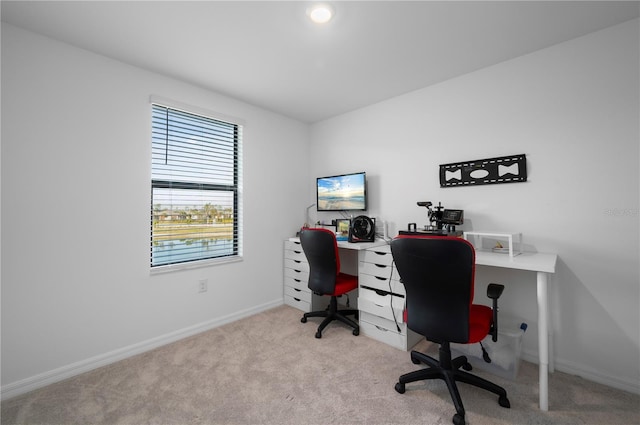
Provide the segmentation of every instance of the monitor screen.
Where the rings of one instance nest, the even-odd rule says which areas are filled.
[[[355,173],[333,176],[317,178],[317,211],[365,211],[367,207],[366,190],[366,172]]]

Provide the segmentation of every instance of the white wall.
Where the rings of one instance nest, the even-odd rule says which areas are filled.
[[[2,386],[3,398],[151,347],[282,303],[282,243],[303,223],[307,192],[308,125],[220,95],[2,24]],[[150,168],[150,95],[157,95],[244,120],[244,262],[151,276],[149,270]],[[196,284],[200,278],[208,278],[208,292],[199,295]]]
[[[441,201],[448,207],[465,209],[468,229],[521,230],[529,247],[560,254],[558,268],[551,287],[555,352],[558,368],[639,393],[638,160],[638,20],[634,21],[350,113],[310,127],[215,93],[133,67],[2,24],[2,246],[2,396],[10,396],[203,329],[282,303],[282,240],[293,233],[304,220],[305,207],[314,201],[314,176],[361,170],[369,172],[370,214],[389,221],[392,235],[409,222],[426,223],[426,210],[415,206],[417,200]],[[245,120],[244,164],[244,262],[150,277],[148,263],[150,120],[148,98],[151,93]],[[503,155],[526,153],[530,175],[527,183],[466,188],[439,189],[438,164]],[[480,286],[493,279],[507,284],[500,311],[521,316],[531,323],[536,319],[534,278],[529,273],[479,270]],[[535,330],[527,331],[525,352],[535,356]],[[197,280],[209,278],[209,292],[197,294]]]
[[[558,368],[624,389],[640,393],[639,270],[638,182],[639,142],[639,20],[635,20],[313,125],[312,129],[310,199],[314,199],[313,177],[365,169],[369,182],[370,215],[388,221],[392,236],[409,222],[426,223],[426,209],[416,206],[416,201],[441,201],[446,207],[465,209],[465,230],[521,231],[529,249],[559,254],[559,263],[550,287],[554,352]],[[472,187],[439,188],[439,164],[523,153],[527,155],[528,182]],[[532,273],[500,271],[479,267],[478,278],[482,285],[494,279],[508,285],[500,303],[502,313],[518,316],[533,324],[525,335],[525,353],[530,358],[537,354],[537,319],[535,277]],[[482,289],[476,299],[484,298]]]

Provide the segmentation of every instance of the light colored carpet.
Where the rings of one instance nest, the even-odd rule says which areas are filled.
[[[2,424],[369,424],[450,424],[455,411],[444,382],[435,381],[407,384],[406,394],[399,394],[393,389],[399,375],[420,368],[410,362],[409,354],[362,335],[354,337],[349,329],[336,321],[325,330],[322,339],[313,338],[320,319],[311,319],[305,324],[300,323],[301,312],[288,306],[282,306],[259,314],[3,402],[1,410]],[[640,424],[640,396],[617,390],[559,372],[550,375],[550,410],[544,413],[538,409],[538,370],[536,365],[522,361],[518,380],[510,381],[478,371],[474,372],[505,387],[511,403],[510,410],[500,407],[494,394],[463,384],[459,386],[470,424]],[[416,348],[435,353],[435,346],[423,340]]]

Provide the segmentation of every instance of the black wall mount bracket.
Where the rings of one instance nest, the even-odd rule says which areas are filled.
[[[468,186],[522,182],[527,182],[526,154],[519,154],[507,156],[445,164],[440,164],[440,187]]]

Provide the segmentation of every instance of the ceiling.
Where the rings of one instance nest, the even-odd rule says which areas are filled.
[[[640,2],[586,1],[468,1],[332,1],[336,16],[325,26],[310,23],[305,12],[311,2],[299,1],[194,1],[104,1],[4,1],[0,2],[3,21],[139,67],[182,80],[308,123],[316,122],[461,75],[638,17]]]

